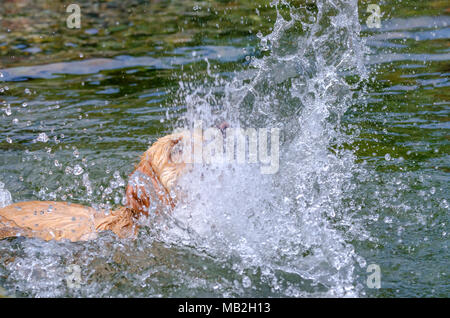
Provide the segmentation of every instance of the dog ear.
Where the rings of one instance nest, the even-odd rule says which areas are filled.
[[[149,158],[144,158],[138,165],[136,169],[129,177],[129,181],[126,189],[126,193],[127,207],[137,212],[147,215],[150,207],[151,200],[149,191],[148,186],[150,186],[147,181],[145,177],[151,178],[155,176],[150,162]],[[148,154],[143,155],[148,157]]]
[[[138,213],[142,213],[143,214],[148,215],[148,209],[150,204],[148,195],[146,194],[145,193],[145,189],[136,185],[132,186],[129,182],[126,189],[126,195],[127,207]]]

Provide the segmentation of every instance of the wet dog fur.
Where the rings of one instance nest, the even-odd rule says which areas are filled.
[[[165,136],[157,140],[142,156],[134,171],[130,176],[126,191],[126,206],[118,208],[108,213],[101,212],[86,206],[64,202],[46,201],[30,201],[16,203],[0,209],[0,239],[17,236],[36,237],[46,240],[56,240],[67,239],[73,241],[87,240],[96,238],[99,231],[110,230],[121,238],[135,238],[138,229],[137,220],[143,215],[147,215],[152,212],[157,213],[163,209],[170,210],[174,208],[176,203],[172,197],[171,192],[177,180],[186,170],[186,164],[179,161],[180,151],[178,146],[183,138],[183,133]]]

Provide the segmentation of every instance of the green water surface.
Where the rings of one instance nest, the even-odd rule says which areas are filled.
[[[172,131],[187,107],[179,91],[179,82],[200,81],[208,72],[206,57],[213,71],[226,77],[249,66],[246,56],[263,56],[256,33],[269,34],[277,17],[268,1],[243,0],[237,1],[146,0],[77,1],[82,9],[81,29],[69,29],[66,25],[66,1],[16,0],[0,2],[0,107],[0,180],[11,193],[14,201],[33,200],[64,200],[85,204],[118,203],[123,195],[123,187],[104,193],[117,171],[125,180],[143,151],[157,138]],[[366,286],[366,267],[358,268],[357,283],[364,287],[363,294],[370,297],[450,297],[449,259],[450,103],[450,10],[447,0],[405,1],[379,0],[382,15],[380,30],[366,27],[368,1],[359,1],[359,18],[368,51],[366,63],[370,76],[363,89],[366,102],[357,103],[346,112],[343,123],[354,137],[348,147],[356,156],[356,163],[369,172],[355,182],[365,228],[373,238],[352,241],[355,251],[370,264],[378,264],[382,270],[381,289],[372,289]],[[154,258],[146,260],[162,267],[156,260],[160,249],[171,255],[170,261],[184,265],[159,274],[154,283],[163,286],[156,291],[146,292],[146,286],[131,288],[126,282],[132,270],[119,279],[117,275],[127,270],[126,260],[110,260],[107,265],[93,265],[97,274],[91,280],[114,279],[114,287],[105,290],[103,295],[178,296],[283,296],[267,289],[262,281],[255,289],[238,294],[214,289],[190,290],[180,277],[188,273],[214,284],[221,276],[234,277],[232,269],[204,259],[204,255],[184,255],[176,249],[156,245],[152,251]],[[94,190],[88,197],[80,175],[67,172],[77,165],[88,173]],[[11,292],[15,287],[8,282],[9,273],[0,262],[0,285]],[[21,244],[4,240],[0,254],[2,263],[13,256],[6,244]],[[294,1],[293,5],[304,6],[314,13],[314,1]],[[17,294],[23,296],[36,295],[34,290],[18,287]],[[35,141],[42,132],[50,139],[46,142]]]

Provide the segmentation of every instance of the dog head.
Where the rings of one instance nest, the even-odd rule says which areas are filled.
[[[186,169],[186,164],[179,159],[182,154],[182,144],[183,134],[179,133],[166,136],[159,139],[143,154],[135,170],[130,176],[126,191],[127,206],[136,212],[148,215],[149,211],[153,210],[158,211],[162,208],[174,207],[175,203],[171,195],[171,191],[179,176],[183,174]]]
[[[157,140],[142,156],[140,161],[135,170],[130,176],[126,191],[127,207],[139,214],[141,213],[147,215],[151,211],[157,212],[168,208],[172,210],[175,206],[176,197],[177,193],[174,189],[178,179],[193,167],[193,157],[195,148],[204,143],[203,137],[203,133],[195,131],[192,132],[184,131],[165,136]],[[216,126],[223,134],[226,128],[230,126],[226,122]]]

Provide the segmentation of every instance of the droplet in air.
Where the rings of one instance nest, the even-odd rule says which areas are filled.
[[[40,142],[42,142],[46,143],[49,139],[47,135],[45,134],[47,133],[40,133],[37,138],[36,140]]]
[[[79,175],[83,173],[84,171],[82,167],[78,165],[75,165],[75,166],[73,170],[73,174],[75,175]]]
[[[12,204],[12,198],[10,192],[6,189],[4,189],[4,183],[0,182],[0,208],[7,206],[11,204]]]
[[[243,283],[244,288],[249,288],[251,285],[251,281],[249,277],[248,276],[244,276],[242,280],[242,285]]]
[[[386,161],[390,161],[391,159],[391,158],[390,154],[386,154],[384,157]]]
[[[65,174],[71,174],[73,172],[73,168],[69,166],[68,165],[65,169]]]

